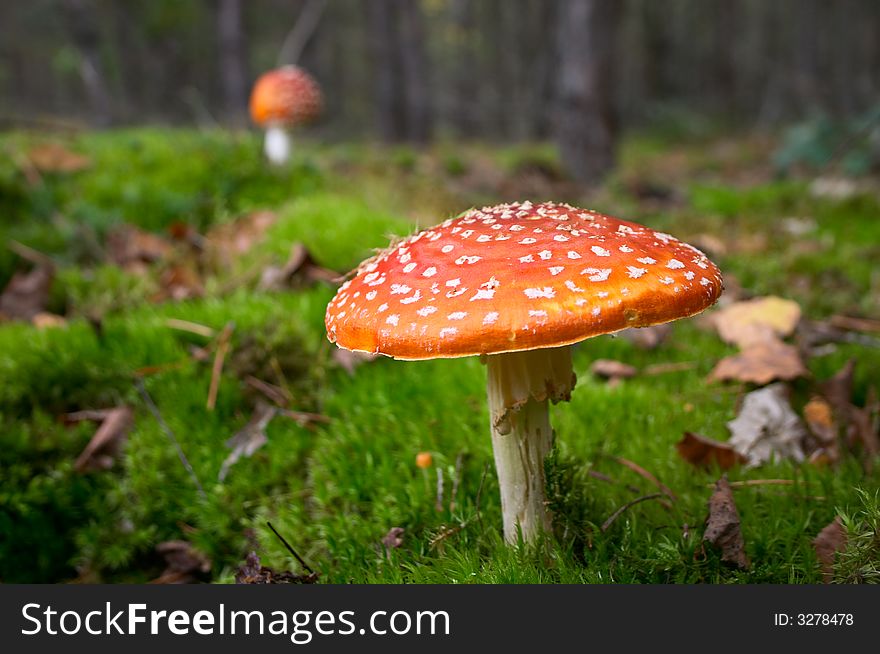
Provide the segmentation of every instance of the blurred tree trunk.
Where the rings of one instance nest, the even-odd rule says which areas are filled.
[[[217,15],[217,22],[219,49],[220,77],[225,107],[226,118],[236,125],[243,124],[248,99],[245,40],[242,25],[241,0],[220,0]]]
[[[108,126],[113,120],[113,109],[100,54],[101,36],[99,30],[94,6],[87,0],[64,0],[62,6],[66,28],[80,57],[80,72],[89,102],[92,121],[99,126]]]
[[[393,142],[408,140],[423,144],[429,140],[432,126],[431,99],[429,89],[427,54],[420,5],[410,0],[372,0],[366,4],[368,27],[375,74],[376,116],[379,134],[384,141]]]
[[[613,167],[617,132],[617,123],[613,99],[613,83],[615,46],[621,3],[617,0],[560,0],[558,22],[559,65],[558,72],[558,99],[556,136],[563,162],[570,175],[576,180],[585,184],[595,183]]]

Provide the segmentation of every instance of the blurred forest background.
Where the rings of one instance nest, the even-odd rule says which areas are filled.
[[[245,125],[248,95],[254,79],[263,71],[294,60],[315,75],[326,96],[326,113],[316,131],[322,138],[337,140],[365,137],[422,143],[438,137],[514,141],[557,138],[571,174],[587,181],[609,167],[618,130],[635,126],[691,125],[774,126],[820,115],[839,119],[860,118],[877,105],[880,89],[880,4],[872,0],[667,0],[369,0],[213,0],[130,2],[107,0],[34,0],[0,4],[0,112],[7,121],[21,117],[62,116],[101,126],[145,123]]]

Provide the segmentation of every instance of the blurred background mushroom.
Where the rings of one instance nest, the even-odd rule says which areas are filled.
[[[297,66],[286,66],[266,73],[259,78],[254,86],[250,101],[250,113],[254,123],[265,129],[264,151],[267,158],[273,165],[284,165],[289,161],[292,148],[290,130],[299,125],[314,119],[320,114],[322,103],[322,96],[317,84],[309,74]]]

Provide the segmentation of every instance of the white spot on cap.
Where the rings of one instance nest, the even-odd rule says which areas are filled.
[[[463,319],[468,315],[467,312],[460,311],[458,312],[454,312],[448,315],[447,318],[449,320],[459,320]]]
[[[403,273],[408,273],[412,271],[417,267],[417,263],[411,262],[413,263],[408,263],[403,269]]]
[[[520,263],[526,263],[533,262],[534,258],[532,254],[530,254],[519,258]]]
[[[701,277],[700,284],[704,286],[708,286],[711,285],[711,281],[709,280],[705,277]]]
[[[462,231],[460,235],[461,238],[467,238],[475,232],[471,229],[467,229],[469,230]]]
[[[492,240],[492,236],[488,234],[482,234],[475,240],[478,242],[487,242],[491,240]]]
[[[398,325],[399,319],[399,315],[397,314],[392,314],[388,316],[386,320],[386,324],[389,324],[394,326]]]
[[[529,310],[529,316],[532,317],[547,317],[548,313],[544,310]]]
[[[374,300],[377,294],[377,291],[373,290],[366,293],[366,296],[365,296],[368,301]]]
[[[470,298],[470,301],[480,300],[487,299],[493,299],[495,291],[492,289],[478,289],[475,295]]]
[[[601,291],[596,294],[597,297],[602,298],[608,297],[609,293],[606,291]]]
[[[525,226],[524,226],[520,224],[514,224],[509,227],[510,231],[521,231],[525,229]]]
[[[570,280],[567,280],[564,282],[566,287],[573,292],[579,293],[584,292],[583,289],[579,288],[574,282]]]
[[[417,289],[413,295],[405,298],[401,300],[401,304],[410,304],[417,301],[421,298],[421,292]]]
[[[620,252],[625,253],[630,253],[634,251],[633,249],[625,245],[622,245],[618,248]]]
[[[583,275],[588,275],[589,280],[594,282],[605,281],[607,280],[612,270],[611,268],[600,269],[591,267],[585,269],[580,273]]]
[[[434,313],[438,310],[436,306],[429,305],[417,310],[417,314],[423,317],[426,317]]]
[[[476,255],[470,256],[464,255],[455,260],[456,265],[461,265],[465,263],[470,264],[475,263],[481,259],[481,257]]]
[[[365,275],[364,279],[364,283],[368,284],[376,279],[381,274],[378,272],[372,272]]]
[[[432,266],[428,268],[421,274],[425,277],[431,277],[435,275],[437,271],[438,270],[434,267]]]
[[[599,316],[601,312],[601,311],[600,307],[597,306],[592,309],[591,314],[594,316]]]
[[[695,276],[695,272],[689,270],[684,273],[684,277],[688,280],[693,280]]]
[[[456,279],[451,279],[445,282],[445,286],[448,287],[455,287],[459,285],[460,283],[460,278],[454,278]]]
[[[581,257],[581,256],[578,252],[574,251],[568,251],[567,256],[568,258],[573,260],[582,258]]]
[[[554,235],[554,240],[560,242],[566,242],[570,240],[568,237],[563,234],[556,234],[558,235]]]
[[[681,262],[675,259],[671,259],[667,264],[667,268],[675,270],[675,269],[679,269],[684,268],[684,264]]]
[[[646,257],[642,257],[637,259],[638,262],[648,265],[656,264],[656,260],[651,257],[647,256]]]
[[[384,303],[379,306],[376,313],[381,313],[387,310],[388,309],[388,305],[387,303]]]
[[[617,231],[618,233],[627,234],[633,234],[635,233],[633,229],[626,225],[621,224],[620,226],[619,224]]]
[[[447,253],[451,252],[454,248],[455,246],[451,244],[447,244],[441,248],[442,253]]]
[[[668,234],[659,232],[654,232],[654,237],[665,244],[668,244],[669,240],[674,240],[672,236]]]
[[[391,295],[402,294],[407,294],[413,289],[405,284],[392,284],[390,288],[391,288]]]
[[[671,284],[675,281],[670,277],[666,276],[659,278],[660,283],[667,285]]]
[[[468,291],[467,287],[462,287],[458,289],[453,291],[451,291],[446,293],[446,297],[451,298],[458,297]]]
[[[499,316],[499,313],[494,311],[486,314],[485,315],[482,322],[485,325],[494,324],[492,323],[496,322]]]
[[[610,251],[599,246],[594,246],[591,247],[592,252],[598,256],[606,257],[610,256]]]
[[[539,252],[538,255],[542,260],[549,260],[552,256],[552,252],[546,249]]]
[[[440,330],[439,335],[441,338],[445,338],[447,336],[451,336],[457,333],[457,329],[453,327],[447,327]]]
[[[635,279],[639,278],[647,272],[648,269],[631,266],[627,266],[628,272],[628,277]]]
[[[519,241],[519,243],[525,245],[532,244],[536,242],[536,239],[531,237],[526,237]]]
[[[555,266],[548,269],[551,274],[551,275],[555,276],[557,275],[564,270],[564,266]]]
[[[544,287],[542,288],[528,288],[523,291],[526,296],[532,299],[543,298],[552,298],[555,296],[555,292],[553,288],[549,287]]]

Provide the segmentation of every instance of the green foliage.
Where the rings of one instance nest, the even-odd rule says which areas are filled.
[[[880,583],[880,492],[876,491],[873,494],[861,489],[857,489],[859,506],[853,513],[841,513],[840,516],[847,533],[846,549],[838,555],[833,567],[833,578],[836,583]]]

